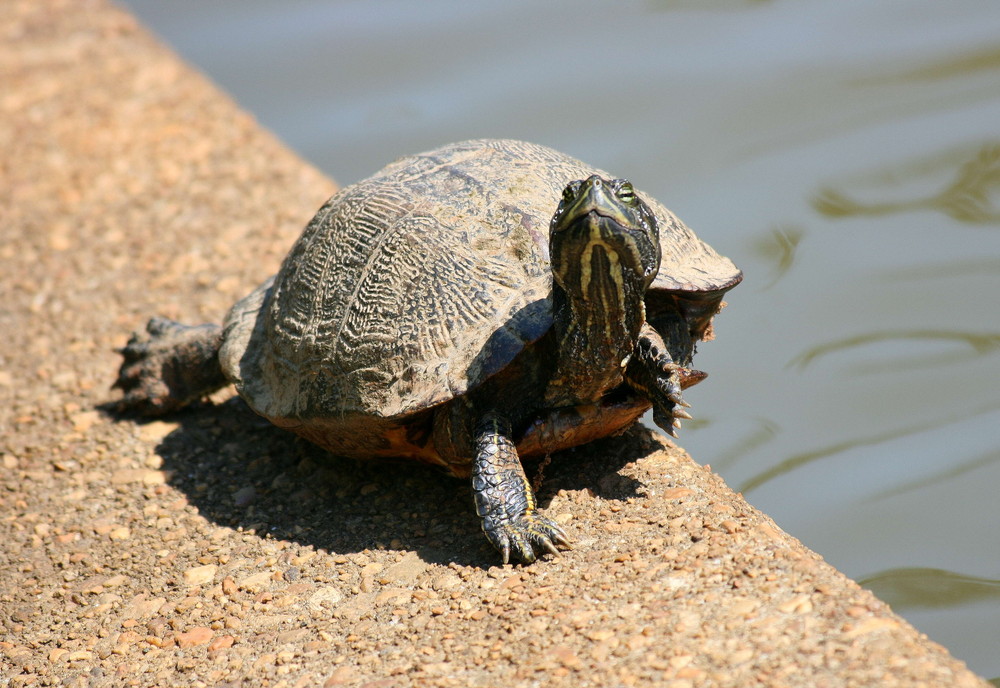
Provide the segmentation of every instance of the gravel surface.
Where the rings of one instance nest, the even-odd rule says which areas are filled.
[[[702,686],[978,686],[986,683],[792,538],[679,449],[642,429],[553,457],[539,495],[544,509],[571,532],[576,549],[527,567],[502,566],[478,530],[468,486],[419,466],[343,462],[258,420],[231,392],[167,420],[137,424],[102,412],[119,361],[113,351],[153,313],[193,322],[218,321],[232,302],[273,272],[305,222],[334,188],[121,12],[94,0],[5,0],[0,5],[0,234],[0,461],[0,685],[495,686],[499,685]]]

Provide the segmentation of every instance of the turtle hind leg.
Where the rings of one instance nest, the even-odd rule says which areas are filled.
[[[118,350],[124,359],[113,387],[121,389],[125,395],[115,404],[116,411],[147,416],[163,415],[179,409],[226,385],[227,381],[219,365],[218,354],[222,338],[222,328],[216,325],[186,326],[168,319],[156,317],[147,322],[146,331],[133,334],[126,346]]]
[[[477,427],[475,442],[475,454],[472,471],[472,481],[477,513],[482,520],[482,528],[487,538],[500,553],[505,564],[513,557],[529,564],[546,552],[558,554],[557,545],[568,548],[570,544],[565,533],[559,525],[537,512],[534,496],[510,436],[509,424],[493,416],[488,416]]]

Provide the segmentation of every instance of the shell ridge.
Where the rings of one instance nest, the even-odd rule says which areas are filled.
[[[379,262],[387,257],[391,260],[395,253],[391,239],[399,235],[401,227],[408,224],[402,221],[411,216],[414,207],[398,196],[396,205],[389,203],[389,193],[377,195],[376,199],[384,203],[368,206],[369,213],[358,220],[357,225],[367,225],[370,221],[372,234],[375,238],[374,244],[369,246],[350,294],[344,300],[342,312],[334,330],[330,343],[334,350],[332,358],[339,360],[346,354],[349,347],[348,337],[355,341],[363,337],[352,326],[360,319],[366,322],[372,319],[366,317],[373,308],[363,304],[383,303],[392,294],[382,288],[384,280],[384,265]],[[369,331],[364,334],[377,337],[378,333]],[[385,222],[389,218],[397,218],[390,222]],[[386,338],[393,336],[387,332]]]

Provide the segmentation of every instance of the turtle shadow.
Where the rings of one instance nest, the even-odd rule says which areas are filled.
[[[431,565],[452,563],[487,569],[498,564],[498,556],[482,535],[468,482],[450,477],[429,466],[407,462],[359,461],[341,458],[272,425],[252,412],[238,397],[219,404],[202,404],[174,414],[168,420],[180,423],[156,446],[170,485],[182,492],[204,517],[218,525],[343,555],[385,548],[409,550]],[[543,509],[559,490],[586,490],[603,499],[620,500],[642,495],[642,483],[618,473],[623,467],[657,448],[641,436],[649,430],[636,429],[629,432],[633,441],[613,437],[554,455],[544,470],[544,481],[537,495]],[[538,467],[530,461],[525,464],[529,477],[534,476]]]

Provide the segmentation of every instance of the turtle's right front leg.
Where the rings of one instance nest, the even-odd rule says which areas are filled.
[[[629,360],[624,375],[627,383],[636,391],[645,396],[652,403],[654,422],[667,433],[676,438],[681,419],[691,419],[691,415],[685,410],[690,406],[682,397],[682,388],[695,384],[705,377],[705,373],[684,368],[673,361],[663,337],[648,323],[643,323],[635,349]]]
[[[472,468],[472,483],[477,513],[482,520],[482,528],[487,538],[499,551],[505,564],[510,560],[512,551],[517,559],[529,564],[546,552],[558,554],[557,546],[570,547],[567,536],[560,526],[537,512],[535,498],[510,436],[510,424],[491,414],[480,422],[475,433],[475,455]]]

